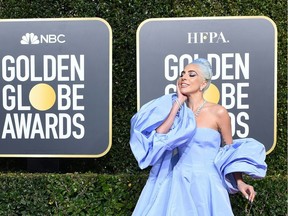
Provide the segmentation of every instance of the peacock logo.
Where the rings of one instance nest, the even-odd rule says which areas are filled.
[[[40,42],[38,38],[38,36],[33,33],[26,33],[26,34],[22,36],[22,40],[19,42],[24,45],[33,44],[39,44]]]
[[[44,44],[55,44],[57,43],[62,44],[66,42],[64,34],[41,34],[37,35],[33,33],[27,33],[23,35],[21,41],[19,42],[23,45],[27,45]]]

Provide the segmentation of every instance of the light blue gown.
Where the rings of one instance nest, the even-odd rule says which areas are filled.
[[[208,128],[197,128],[194,115],[190,109],[184,105],[178,113],[176,117],[173,125],[167,134],[158,134],[155,130],[165,119],[169,113],[176,97],[175,93],[163,96],[144,105],[139,112],[135,114],[131,120],[131,134],[130,143],[131,149],[141,169],[152,166],[149,177],[133,212],[133,216],[228,216],[233,215],[231,207],[228,193],[234,193],[238,192],[232,172],[243,172],[254,178],[261,178],[265,176],[267,167],[265,160],[266,155],[264,146],[256,140],[248,138],[244,139],[234,140],[233,144],[220,147],[221,143],[221,137],[218,131]]]

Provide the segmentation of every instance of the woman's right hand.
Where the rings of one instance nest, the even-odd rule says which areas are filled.
[[[181,80],[181,76],[177,81],[177,87],[176,85],[177,95],[178,99],[181,104],[181,105],[187,100],[187,96],[182,94],[180,88],[181,88],[180,84],[181,86],[181,82],[180,78]]]
[[[178,78],[177,83],[176,89],[177,91],[177,99],[173,105],[168,116],[165,120],[156,130],[157,133],[161,134],[165,134],[169,132],[172,126],[176,116],[178,112],[181,107],[182,104],[186,101],[187,97],[181,93],[180,88],[180,83]]]

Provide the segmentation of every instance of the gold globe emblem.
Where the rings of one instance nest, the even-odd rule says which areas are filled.
[[[29,95],[29,99],[32,106],[36,109],[41,111],[45,111],[51,108],[54,104],[56,100],[56,94],[53,88],[49,85],[44,83],[42,83],[35,85],[30,91]]]
[[[208,89],[205,91],[203,96],[205,100],[218,104],[220,99],[220,92],[217,87],[213,84],[211,83]]]

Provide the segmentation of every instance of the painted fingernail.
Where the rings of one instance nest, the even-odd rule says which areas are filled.
[[[247,200],[249,198],[247,194],[245,197]]]

